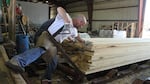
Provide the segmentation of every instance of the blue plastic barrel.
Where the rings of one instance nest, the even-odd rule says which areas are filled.
[[[22,53],[27,50],[29,49],[29,37],[27,35],[19,34],[16,36],[16,41],[17,49],[18,53]]]

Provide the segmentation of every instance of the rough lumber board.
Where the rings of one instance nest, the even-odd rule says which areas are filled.
[[[150,54],[149,50],[150,46],[150,39],[133,38],[117,39],[119,38],[93,38],[89,39],[84,39],[93,42],[93,50],[95,51],[93,57],[92,55],[91,65],[90,69],[87,71],[85,71],[85,74],[95,73],[96,72],[101,71],[118,67],[134,63],[150,59]]]
[[[149,42],[143,42],[139,43],[133,42],[135,43],[116,43],[110,44],[112,43],[108,44],[99,44],[101,43],[97,44],[94,44],[92,49],[96,50],[97,49],[102,49],[105,48],[103,49],[107,48],[120,47],[124,47],[133,46],[137,46],[135,45],[140,46],[145,46],[145,44],[150,45]],[[142,45],[142,43],[143,43],[143,44]]]
[[[134,38],[136,29],[136,23],[131,23],[131,32],[130,37],[133,38]]]
[[[10,72],[10,73],[12,77],[13,81],[14,79],[15,84],[27,84],[20,74],[17,74],[11,71]],[[1,45],[0,46],[0,53],[3,58],[4,63],[5,62],[9,60],[6,52],[4,47]]]
[[[85,74],[89,74],[94,73],[100,71],[102,71],[114,68],[126,65],[138,62],[143,61],[149,59],[150,59],[150,57],[148,56],[142,56],[141,54],[141,57],[137,57],[136,55],[132,56],[124,57],[112,59],[101,61],[98,63],[94,65],[93,63],[93,67],[87,71],[86,70]],[[125,59],[128,58],[130,59]],[[115,61],[118,60],[120,61]]]
[[[110,47],[99,49],[94,49],[95,51],[94,55],[92,57],[91,61],[95,61],[101,59],[107,59],[121,56],[126,55],[133,54],[138,52],[138,53],[142,52],[146,52],[145,53],[149,51],[145,50],[150,48],[150,43],[143,43],[139,44],[141,43],[136,44],[136,43],[132,45],[121,44],[123,45],[121,46],[122,45],[118,46],[115,45],[115,47]]]
[[[86,41],[90,41],[94,43],[95,44],[110,44],[123,43],[136,43],[134,42],[138,43],[145,42],[150,42],[150,39],[142,38],[85,38]]]
[[[108,67],[101,68],[93,69],[89,69],[89,70],[85,72],[85,74],[89,74],[101,71],[112,69],[117,67],[126,65],[134,63],[132,61],[134,60],[127,60],[124,64],[120,65],[121,64],[112,65]],[[136,62],[139,62],[146,59],[149,59],[149,57],[144,57],[146,58],[142,58],[136,59],[135,63]]]
[[[150,59],[150,56],[145,53],[141,53],[143,54],[136,55],[138,54],[134,55],[122,56],[114,58],[103,60],[95,62],[92,63],[90,69],[92,69],[99,68],[100,66],[100,68],[112,66],[112,65],[116,64],[125,65],[122,63],[125,63],[129,61],[133,63],[138,62],[135,60],[140,59],[141,59],[141,61],[145,60]]]

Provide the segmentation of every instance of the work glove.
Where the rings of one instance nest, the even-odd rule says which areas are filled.
[[[63,28],[61,32],[59,33],[64,34],[70,34],[71,32],[70,33],[70,28],[73,27],[70,23],[65,23]]]

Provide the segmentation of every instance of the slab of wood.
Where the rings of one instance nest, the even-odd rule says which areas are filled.
[[[89,45],[85,45],[77,42],[78,43],[64,43],[63,46],[66,51],[70,56],[71,60],[78,66],[78,68],[86,74],[90,74],[93,73],[110,69],[126,65],[150,59],[150,50],[149,52],[150,46],[150,39],[134,38],[89,38],[91,39],[85,39],[85,40],[93,43]],[[95,52],[90,52],[90,51],[94,51]]]
[[[150,51],[149,53],[150,45],[150,39],[134,38],[126,38],[122,39],[118,38],[93,38],[89,39],[85,39],[92,42],[93,44],[92,50],[94,50],[94,54],[89,61],[91,62],[89,69],[86,72],[85,70],[85,74],[89,74],[101,71],[118,67],[134,63],[150,59]]]

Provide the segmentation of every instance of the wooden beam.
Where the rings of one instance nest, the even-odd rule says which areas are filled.
[[[137,62],[141,62],[150,59],[150,54],[149,50],[150,46],[150,39],[134,38],[84,38],[84,39],[86,42],[86,46],[78,42],[74,43],[71,43],[66,41],[62,43],[62,45],[65,50],[68,55],[69,53],[70,58],[74,64],[76,64],[79,69],[86,74],[89,74],[102,71],[111,69],[127,65],[132,64]],[[59,55],[62,56],[63,56],[63,54]],[[134,28],[134,24],[130,24],[133,25]],[[73,45],[75,46],[72,46]]]
[[[101,8],[93,9],[94,11],[105,10],[112,10],[125,8],[129,8],[138,7],[138,5],[133,5],[135,6],[125,6],[119,7],[107,8]],[[77,11],[72,11],[69,13],[80,12],[85,12],[89,10],[75,10]]]
[[[131,23],[131,31],[130,38],[134,38],[135,36],[136,27],[136,23]]]
[[[16,41],[16,0],[11,0],[10,3],[8,14],[9,18],[8,20],[10,21],[8,21],[9,25],[8,29],[9,35],[10,40]]]
[[[111,19],[107,20],[101,20],[103,19],[99,20],[94,19],[91,21],[98,21],[96,22],[101,21],[105,21],[103,22],[107,21],[105,22],[110,21],[117,22],[115,21],[127,22],[138,22],[138,20],[134,19],[136,20],[127,20],[123,19],[125,20],[121,20],[113,19],[115,20]]]
[[[91,39],[86,39],[84,40],[91,41],[93,44],[92,50],[94,51],[93,57],[92,55],[91,60],[89,60],[90,65],[89,70],[85,71],[85,74],[89,74],[93,73],[110,69],[118,67],[123,66],[134,63],[143,61],[148,60],[150,59],[150,54],[149,50],[150,46],[150,39],[132,38],[121,38],[123,39],[117,38],[89,38]]]
[[[78,2],[82,1],[84,0],[67,0],[66,4],[65,2],[66,5]]]
[[[136,37],[141,37],[142,36],[143,24],[144,18],[145,6],[146,0],[139,0],[139,17],[138,15],[139,20],[138,23],[139,21],[138,28],[138,29],[136,33]]]
[[[49,9],[48,16],[50,20],[51,17],[51,7],[49,5]]]
[[[93,2],[95,1],[91,0],[86,0],[87,5],[88,9],[88,15],[89,27],[87,30],[88,31],[92,31],[92,24],[93,12]]]

